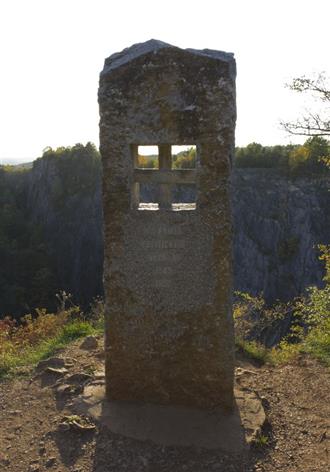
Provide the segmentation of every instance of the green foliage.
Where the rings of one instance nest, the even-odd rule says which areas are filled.
[[[325,262],[326,272],[324,277],[325,287],[320,289],[316,287],[311,287],[308,292],[308,296],[296,305],[296,315],[300,317],[306,326],[305,332],[300,335],[301,350],[307,352],[330,366],[330,246],[320,246],[321,256],[319,258]]]
[[[192,147],[179,153],[173,156],[173,169],[188,169],[195,168],[196,166],[196,151],[195,147]]]
[[[261,144],[253,142],[244,147],[237,147],[235,151],[235,166],[239,168],[287,168],[289,155],[291,151],[296,147],[292,145],[280,146],[282,145],[270,146],[262,146]]]
[[[269,357],[270,352],[264,345],[255,341],[249,341],[242,339],[237,338],[236,341],[236,346],[249,358],[259,362],[264,363],[270,360],[270,355]]]
[[[64,326],[57,340],[58,344],[64,345],[78,338],[93,334],[95,333],[95,330],[91,323],[85,320],[75,320],[70,323]]]
[[[195,147],[191,147],[172,156],[172,169],[186,169],[195,168],[196,164],[196,151]],[[146,156],[142,155],[138,155],[138,168],[144,168],[157,169],[159,166],[158,159],[158,155],[150,155]]]
[[[306,140],[303,145],[289,145],[263,146],[258,143],[251,143],[244,147],[237,147],[235,151],[235,166],[238,168],[276,168],[284,171],[289,174],[296,175],[307,173],[327,173],[327,168],[326,163],[330,156],[330,145],[328,140],[322,137],[315,136]]]
[[[104,327],[105,307],[103,298],[101,297],[96,297],[92,302],[90,305],[88,312],[88,322],[93,326],[96,331],[100,333],[104,331]]]
[[[278,304],[273,307],[266,307],[262,297],[252,297],[247,294],[238,293],[234,306],[234,315],[236,338],[236,345],[248,356],[259,361],[280,364],[288,362],[303,353],[308,353],[315,358],[330,366],[330,246],[320,245],[319,249],[321,253],[320,258],[325,264],[326,269],[324,279],[325,284],[324,288],[310,287],[306,296],[296,300],[291,304]],[[276,326],[277,322],[284,318],[288,308],[291,313],[293,321],[288,334],[275,347],[268,349],[257,337],[268,327]]]
[[[291,172],[297,174],[307,172],[326,172],[327,168],[326,163],[330,156],[330,145],[328,140],[322,137],[314,136],[314,137],[307,139],[303,145],[295,147],[289,154],[288,165]]]
[[[141,168],[157,169],[159,166],[158,159],[157,155],[143,156],[145,155],[138,155],[138,167]]]
[[[62,310],[57,313],[49,313],[44,309],[38,309],[35,317],[28,315],[24,316],[19,324],[13,319],[8,317],[0,321],[0,378],[8,375],[14,372],[17,368],[33,366],[41,360],[50,356],[57,350],[64,347],[69,343],[82,337],[92,334],[96,334],[100,332],[99,328],[96,328],[92,322],[85,320],[78,307],[73,306],[69,309]]]
[[[34,168],[42,163],[52,162],[55,164],[56,172],[55,180],[49,188],[50,199],[54,205],[55,209],[62,211],[65,207],[70,197],[79,196],[80,198],[85,195],[92,195],[100,181],[102,169],[100,155],[94,144],[88,142],[85,146],[79,143],[71,147],[60,147],[54,150],[51,148],[45,148],[42,158],[38,159],[34,162]]]
[[[269,442],[269,438],[263,434],[259,434],[253,441],[253,443],[254,447],[261,448],[263,448],[267,446]]]
[[[237,147],[235,150],[235,158],[234,163],[236,168],[274,168],[282,170],[293,175],[313,172],[314,173],[325,173],[327,169],[326,163],[330,158],[330,148],[329,141],[322,137],[315,136],[310,138],[302,145],[285,145],[263,146],[259,143],[253,142],[244,147]],[[173,156],[173,169],[184,169],[195,168],[196,164],[196,150],[194,146]],[[158,168],[158,162],[156,154],[151,156],[138,156],[139,167],[146,168]]]
[[[255,297],[245,293],[239,292],[235,292],[235,297],[233,311],[237,343],[242,347],[247,343],[252,342],[252,344],[248,349],[252,351],[263,346],[267,344],[265,340],[267,332],[272,334],[290,311],[290,303],[277,303],[271,307],[267,306],[262,296]]]

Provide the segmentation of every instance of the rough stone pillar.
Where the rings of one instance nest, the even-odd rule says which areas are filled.
[[[101,75],[99,91],[101,152],[103,163],[103,199],[105,246],[104,285],[106,301],[106,386],[108,399],[183,405],[206,408],[219,406],[231,409],[233,400],[234,348],[232,313],[232,230],[230,199],[230,170],[234,150],[235,106],[235,61],[232,54],[208,50],[183,50],[159,41],[151,40],[134,46],[107,58]],[[171,165],[172,145],[195,145],[197,150],[196,169],[174,170]],[[137,154],[139,145],[157,145],[159,150],[159,170],[138,169]],[[171,204],[171,186],[187,183],[196,185],[196,204]],[[160,186],[159,206],[142,205],[139,184],[151,182]]]

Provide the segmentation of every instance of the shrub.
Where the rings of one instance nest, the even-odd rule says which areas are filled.
[[[65,309],[61,310],[57,313],[47,313],[45,309],[38,309],[35,318],[29,314],[24,317],[19,325],[15,320],[8,317],[0,321],[0,377],[8,374],[15,368],[21,366],[32,365],[36,363],[41,359],[50,355],[57,349],[64,346],[73,340],[96,332],[94,326],[88,321],[83,319],[78,307],[73,306],[69,309]]]
[[[275,364],[288,362],[300,354],[306,352],[330,366],[330,246],[321,245],[319,248],[321,253],[320,258],[325,264],[325,275],[323,279],[325,283],[324,288],[310,287],[307,292],[306,296],[287,304],[279,303],[272,307],[266,307],[263,297],[253,297],[244,293],[236,293],[236,300],[234,304],[234,317],[237,346],[244,351],[246,355],[260,361],[267,361]],[[275,346],[267,349],[268,332],[273,338],[279,338]]]
[[[272,350],[272,359],[275,363],[288,361],[302,352],[306,352],[330,366],[330,246],[320,245],[319,248],[321,254],[319,258],[324,261],[326,271],[323,279],[325,283],[324,288],[310,287],[305,297],[295,302],[294,307],[294,316],[297,321],[292,327],[288,336],[280,342],[278,348]]]

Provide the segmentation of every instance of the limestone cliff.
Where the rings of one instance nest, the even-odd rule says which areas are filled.
[[[301,294],[307,286],[322,283],[322,266],[318,260],[315,245],[330,242],[330,203],[329,178],[290,178],[273,169],[235,169],[233,176],[234,249],[235,289],[257,294],[262,292],[269,302],[279,299],[286,300]],[[31,220],[42,224],[54,261],[58,288],[72,292],[78,302],[85,304],[102,292],[102,261],[103,255],[102,234],[101,183],[101,169],[91,171],[89,161],[78,160],[73,171],[66,168],[61,159],[39,159],[28,176],[27,204]]]
[[[74,301],[78,302],[85,306],[96,296],[102,293],[102,273],[103,253],[102,230],[101,185],[101,167],[99,162],[92,163],[90,157],[77,159],[73,164],[62,158],[50,159],[43,158],[36,161],[29,175],[27,198],[28,213],[32,221],[43,225],[46,242],[50,252],[58,290],[64,290],[74,295]]]
[[[274,170],[250,170],[242,169],[236,171],[233,179],[234,191],[233,209],[234,213],[234,245],[235,285],[237,289],[255,294],[261,292],[270,301],[281,299],[287,300],[302,293],[307,286],[320,284],[323,272],[317,256],[316,246],[321,243],[330,243],[330,205],[329,178],[302,178],[290,179]]]

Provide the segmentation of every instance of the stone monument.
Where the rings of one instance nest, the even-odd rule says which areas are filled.
[[[106,303],[106,393],[108,399],[203,408],[220,407],[231,410],[233,403],[234,349],[232,313],[232,231],[230,200],[230,179],[236,114],[235,95],[235,61],[232,54],[210,50],[181,49],[155,40],[133,46],[107,58],[100,78],[99,95],[100,117],[100,146],[103,164],[103,198],[105,245],[104,284]],[[196,145],[196,166],[192,169],[172,169],[173,145]],[[158,169],[139,168],[139,146],[158,146]],[[173,200],[174,186],[195,186],[196,199],[193,204]],[[157,202],[143,202],[142,186],[152,184],[158,188]]]

